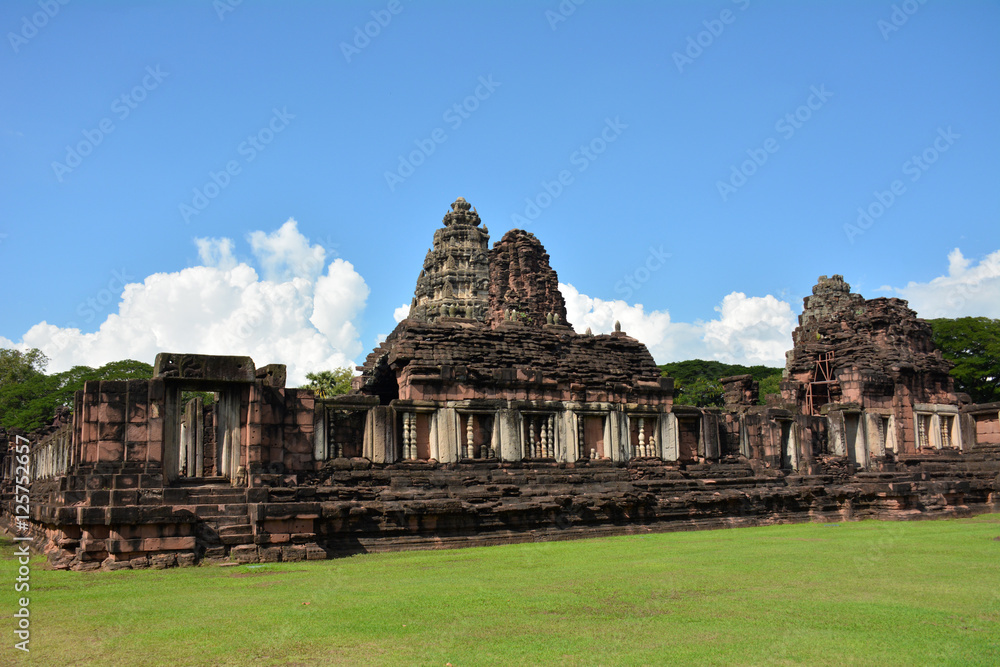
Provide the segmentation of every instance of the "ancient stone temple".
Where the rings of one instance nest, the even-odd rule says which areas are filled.
[[[781,387],[783,400],[794,402],[801,414],[827,416],[831,431],[831,451],[867,468],[871,459],[928,449],[962,448],[962,435],[959,426],[959,400],[948,372],[950,365],[933,346],[931,326],[918,318],[904,300],[881,298],[869,300],[850,292],[850,287],[840,275],[821,276],[810,297],[806,297],[798,328],[793,333],[794,348],[787,353],[786,380]]]
[[[449,463],[465,459],[567,461],[598,459],[624,462],[637,456],[676,458],[677,430],[671,416],[672,382],[662,376],[645,346],[621,332],[597,336],[577,334],[567,322],[565,304],[544,249],[534,236],[518,229],[509,233],[489,252],[468,249],[470,236],[485,244],[485,234],[476,229],[480,219],[463,199],[457,200],[434,237],[436,241],[418,281],[411,313],[366,360],[354,385],[360,395],[375,397],[383,408],[374,410],[374,419],[397,420],[396,429],[374,428],[369,446],[375,461],[428,460]],[[431,290],[428,285],[443,282],[457,286],[441,291]],[[475,300],[455,301],[457,295],[467,295],[474,284]],[[399,432],[403,442],[380,435]],[[463,273],[470,264],[477,267],[475,275]]]
[[[477,545],[663,530],[815,520],[959,515],[1000,509],[1000,404],[974,405],[953,391],[946,363],[932,346],[929,328],[900,299],[867,299],[852,293],[841,277],[821,278],[805,305],[780,394],[758,406],[756,384],[750,376],[723,378],[726,407],[706,409],[673,404],[673,381],[662,376],[645,346],[621,331],[603,335],[577,334],[568,321],[557,277],[538,238],[522,230],[509,231],[493,246],[475,208],[459,197],[437,229],[416,283],[409,315],[366,359],[349,395],[320,399],[311,390],[288,388],[283,365],[257,367],[251,358],[160,353],[152,380],[88,382],[51,426],[31,434],[0,434],[0,527],[21,532],[27,524],[33,548],[48,554],[54,566],[83,570],[158,567],[220,561],[265,562],[316,559],[367,551]],[[29,513],[15,501],[18,485],[30,487]]]

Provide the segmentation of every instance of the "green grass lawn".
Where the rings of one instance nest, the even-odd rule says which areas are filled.
[[[31,654],[13,650],[16,569],[11,542],[5,537],[0,550],[5,645],[0,650],[0,664],[89,665],[311,665],[318,664],[487,665],[491,664],[700,665],[766,664],[839,665],[1000,665],[1000,540],[1000,514],[957,520],[788,525],[440,551],[365,555],[323,562],[90,573],[45,570],[43,559],[34,560],[31,573]]]

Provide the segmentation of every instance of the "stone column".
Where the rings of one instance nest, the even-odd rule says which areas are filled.
[[[834,456],[846,456],[846,443],[845,424],[842,411],[831,411],[827,417],[828,431],[828,449]]]
[[[500,444],[501,442],[500,419],[499,412],[493,414],[491,444],[490,446],[493,451],[493,457],[497,458],[501,458]]]
[[[881,414],[867,411],[862,411],[862,420],[864,424],[864,429],[867,453],[870,458],[881,457],[885,457],[885,443],[883,439],[885,437],[882,433]]]
[[[798,471],[801,458],[800,456],[799,445],[800,440],[797,425],[793,420],[789,424],[789,433],[787,446],[790,465],[793,470]]]
[[[740,454],[748,459],[752,457],[748,431],[745,419],[745,414],[742,413],[737,415],[739,439],[739,450]]]
[[[614,462],[623,462],[628,461],[630,454],[630,445],[628,427],[628,418],[622,410],[613,409],[608,413],[607,427],[608,436],[605,440],[606,444],[606,452]]]
[[[176,480],[178,476],[180,437],[179,429],[180,419],[179,409],[180,391],[176,385],[166,387],[164,399],[163,446],[162,456],[164,479],[168,483]]]
[[[318,469],[328,458],[327,423],[328,419],[326,407],[317,403],[314,413],[314,457]],[[367,433],[367,424],[365,430]]]
[[[661,425],[660,430],[661,454],[664,461],[676,461],[679,456],[679,437],[676,416],[672,413],[665,413],[659,421]]]
[[[555,454],[556,460],[562,462],[576,461],[577,442],[577,432],[576,415],[570,410],[565,410],[557,415],[556,422],[556,432],[557,436],[556,441],[557,448]]]
[[[718,421],[716,415],[709,412],[703,412],[701,420],[701,442],[699,445],[699,454],[703,455],[706,459],[717,459],[720,457],[719,432]]]
[[[504,461],[520,461],[524,455],[524,450],[522,446],[522,427],[521,416],[517,410],[505,408],[498,410],[496,420],[499,425],[499,441],[498,446],[500,459]]]
[[[460,441],[459,432],[459,417],[457,412],[453,407],[439,408],[434,415],[431,424],[431,457],[443,463],[451,463],[456,461],[460,458],[459,453]]]
[[[375,406],[368,411],[366,419],[363,454],[376,463],[394,463],[397,459],[397,448],[395,442],[395,412],[390,406]]]

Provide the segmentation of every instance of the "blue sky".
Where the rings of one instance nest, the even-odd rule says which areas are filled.
[[[160,350],[251,354],[257,363],[288,363],[293,381],[309,370],[362,360],[408,304],[426,250],[450,202],[462,195],[477,207],[495,242],[510,228],[522,226],[540,237],[564,286],[574,326],[607,332],[619,318],[626,331],[646,342],[659,362],[696,357],[779,365],[802,301],[820,274],[839,273],[866,297],[901,296],[924,316],[1000,315],[1000,159],[1000,5],[996,2],[555,2],[153,2],[9,1],[0,6],[0,151],[0,281],[0,346],[41,347],[52,359],[51,370],[131,356],[148,362]]]

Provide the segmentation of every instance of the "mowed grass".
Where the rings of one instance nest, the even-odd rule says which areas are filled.
[[[319,562],[139,571],[81,573],[46,570],[42,559],[33,560],[31,575],[31,655],[14,650],[11,630],[4,630],[0,664],[79,665],[491,665],[657,665],[1000,665],[1000,540],[1000,513],[958,520],[808,524],[662,534],[455,550],[376,554]],[[6,537],[2,546],[0,613],[12,629],[15,608],[13,546]]]

